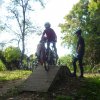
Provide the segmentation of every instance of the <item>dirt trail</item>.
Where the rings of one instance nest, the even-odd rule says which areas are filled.
[[[1,96],[6,93],[10,90],[20,85],[25,79],[17,79],[19,80],[6,81],[1,81],[0,84],[0,96]]]

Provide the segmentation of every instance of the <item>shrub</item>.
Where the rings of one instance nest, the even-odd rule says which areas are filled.
[[[1,61],[3,60],[0,60],[0,71],[2,71],[6,70],[5,64]]]

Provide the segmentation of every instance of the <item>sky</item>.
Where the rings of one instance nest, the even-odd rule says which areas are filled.
[[[43,27],[45,22],[50,22],[51,24],[51,28],[53,28],[56,33],[58,38],[57,39],[57,51],[59,56],[61,56],[69,54],[72,51],[67,49],[69,48],[63,48],[65,47],[61,46],[61,38],[60,40],[61,34],[61,29],[58,27],[59,23],[63,23],[64,21],[64,16],[67,15],[72,8],[74,4],[75,4],[80,0],[49,0],[44,9],[38,9],[31,15],[39,26]],[[42,36],[31,36],[32,37],[29,37],[27,45],[26,43],[27,50],[26,48],[26,52],[28,55],[33,54],[37,51],[36,50],[37,44],[38,44],[41,37]],[[3,1],[7,2],[6,3],[10,0],[0,0],[0,10],[3,10],[2,11],[2,13],[0,12],[1,13],[0,15],[1,15],[6,14],[6,10],[5,12],[4,10],[1,6]],[[3,41],[8,39],[9,37],[9,40],[11,36],[4,36],[7,34],[3,35],[5,34],[0,34],[0,39]]]

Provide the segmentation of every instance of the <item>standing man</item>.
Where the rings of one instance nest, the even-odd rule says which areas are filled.
[[[78,61],[79,62],[80,72],[80,76],[78,77],[83,77],[84,70],[83,67],[83,63],[82,63],[85,50],[85,45],[83,37],[81,36],[82,30],[80,29],[78,30],[77,30],[75,34],[77,35],[78,39],[76,51],[77,55],[78,56],[74,57],[73,61],[73,65],[74,71],[72,75],[72,76],[76,77],[76,62]]]

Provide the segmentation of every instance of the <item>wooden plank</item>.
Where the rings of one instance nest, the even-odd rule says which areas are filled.
[[[50,66],[50,69],[47,73],[47,70],[46,72],[43,66],[38,66],[28,78],[29,79],[25,80],[24,84],[23,82],[23,86],[22,90],[25,91],[34,91],[43,92],[47,92],[49,89],[52,83],[55,79],[55,77],[56,77],[58,72],[60,68],[61,67],[55,66]]]

